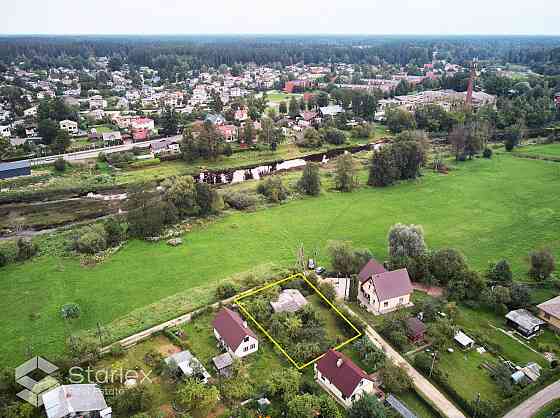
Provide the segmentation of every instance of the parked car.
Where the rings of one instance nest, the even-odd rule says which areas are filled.
[[[327,270],[323,267],[319,267],[315,269],[315,273],[320,275],[324,273]]]

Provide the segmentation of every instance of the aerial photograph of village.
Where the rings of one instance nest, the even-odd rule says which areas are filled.
[[[560,9],[560,2],[508,0],[482,1],[286,0],[279,4],[257,0],[160,1],[136,0],[5,0],[0,31],[0,418],[560,418]]]

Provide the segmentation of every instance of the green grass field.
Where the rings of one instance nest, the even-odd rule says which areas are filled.
[[[446,176],[429,173],[419,180],[383,189],[365,187],[353,193],[323,192],[322,197],[297,200],[257,212],[231,214],[206,227],[185,235],[183,246],[171,248],[164,243],[133,241],[105,262],[92,267],[82,267],[77,258],[41,257],[24,264],[6,266],[0,271],[2,286],[0,364],[16,364],[31,353],[49,356],[59,353],[64,348],[64,337],[75,331],[95,328],[98,322],[107,324],[135,310],[183,291],[192,306],[207,303],[216,283],[233,274],[270,262],[283,266],[293,266],[297,249],[302,243],[308,253],[318,249],[320,263],[327,264],[326,244],[330,240],[352,240],[356,246],[369,247],[380,260],[387,255],[386,236],[391,225],[398,222],[424,225],[427,242],[431,248],[454,247],[463,251],[472,267],[483,270],[488,262],[504,257],[510,260],[516,278],[526,280],[527,254],[534,248],[547,247],[560,257],[560,194],[555,192],[559,176],[554,163],[498,156],[491,160],[477,160],[463,164]],[[60,306],[68,302],[80,303],[83,315],[75,323],[67,324],[59,317]],[[141,326],[151,325],[147,319]],[[139,324],[130,323],[131,329]]]
[[[535,145],[519,147],[514,151],[518,153],[539,156],[556,157],[560,157],[560,143],[553,143],[551,144]]]

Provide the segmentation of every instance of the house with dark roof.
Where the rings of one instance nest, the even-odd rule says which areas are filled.
[[[256,335],[248,326],[247,322],[236,312],[228,308],[223,308],[217,314],[213,322],[214,334],[219,343],[230,355],[241,358],[258,351],[258,340]]]
[[[527,310],[525,309],[519,309],[511,311],[505,315],[508,324],[514,328],[526,338],[530,338],[534,336],[539,332],[541,328],[545,323],[544,321],[536,317]]]
[[[335,398],[340,404],[347,408],[351,407],[353,402],[365,393],[373,394],[378,391],[373,379],[347,357],[343,354],[331,349],[314,365],[315,379],[319,385]]]
[[[405,323],[406,327],[406,333],[409,340],[414,344],[423,342],[425,337],[426,329],[425,324],[416,317],[413,317],[406,319]]]
[[[411,281],[406,268],[393,271],[388,271],[377,261],[372,259],[363,267],[358,276],[359,282],[358,301],[362,307],[377,315],[388,313],[403,307],[408,307],[412,306],[410,299],[413,289]]]
[[[536,306],[539,311],[539,317],[557,330],[560,330],[560,296],[555,297]]]

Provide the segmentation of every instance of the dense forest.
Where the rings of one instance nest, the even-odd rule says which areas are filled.
[[[57,37],[37,36],[17,36],[0,38],[0,61],[6,65],[15,61],[31,68],[46,68],[62,66],[78,68],[86,68],[92,65],[90,58],[96,56],[118,57],[133,66],[150,66],[165,73],[197,69],[207,66],[228,65],[253,62],[260,65],[277,63],[288,65],[299,62],[318,63],[341,62],[359,64],[378,64],[382,63],[404,65],[411,64],[422,65],[431,61],[435,51],[437,58],[460,64],[466,63],[475,57],[487,61],[527,65],[535,71],[549,75],[560,74],[560,37],[478,37],[378,36],[326,36],[174,36],[146,37],[138,36],[61,36]]]

